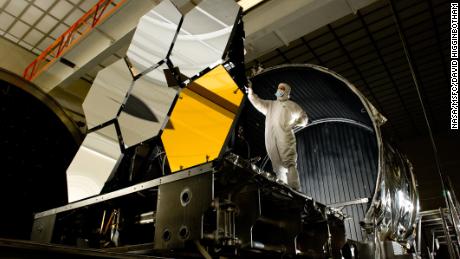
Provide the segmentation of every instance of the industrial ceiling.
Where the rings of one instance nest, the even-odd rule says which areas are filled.
[[[52,43],[76,21],[98,2],[98,0],[37,0],[33,1],[19,0],[2,0],[0,3],[0,35],[5,38],[15,43],[36,54],[40,54],[45,49]]]
[[[425,121],[414,83],[392,13],[387,1],[378,2],[325,26],[267,54],[250,63],[247,67],[249,69],[258,62],[264,67],[288,63],[310,63],[324,66],[340,74],[356,85],[388,120],[386,130],[397,141],[408,137],[423,136],[427,134]],[[428,118],[431,123],[435,134],[448,132],[450,119],[449,94],[449,71],[447,65],[448,55],[449,29],[448,22],[449,16],[448,1],[416,0],[395,1],[398,20],[407,43],[417,77],[419,78],[423,101],[426,105]]]

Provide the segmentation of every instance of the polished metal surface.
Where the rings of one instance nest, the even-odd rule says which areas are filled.
[[[182,15],[172,3],[168,0],[163,0],[140,19],[131,43],[126,54],[134,67],[136,73],[141,73],[152,66],[156,64],[160,61],[166,58],[169,51],[173,43],[173,40],[181,21]]]
[[[68,201],[72,202],[96,195],[100,193],[105,183],[115,170],[123,155],[121,152],[116,131],[114,125],[110,125],[93,132],[87,135],[70,165],[67,170],[67,179]]]
[[[370,127],[360,122],[348,119],[340,118],[328,118],[326,119],[318,119],[306,125],[304,128],[311,127],[312,126],[323,123],[327,123],[334,122],[351,124],[356,126],[361,127],[371,132],[373,132],[373,129]],[[303,128],[295,128],[294,131],[296,133],[302,130]]]
[[[170,58],[174,65],[179,67],[182,73],[187,76],[191,77],[208,67],[212,67],[218,64],[222,63],[222,59],[232,32],[234,24],[237,19],[240,7],[235,1],[219,0],[202,0],[196,7],[192,9],[185,15],[183,23],[174,45]]]
[[[122,58],[114,63],[100,71],[99,72],[82,105],[85,115],[88,127],[89,130],[101,124],[116,118],[119,110],[131,86],[133,78],[126,63]]]
[[[408,245],[415,239],[420,207],[415,178],[412,165],[401,153],[390,146],[386,145],[384,151],[384,158],[382,170],[382,175],[377,190],[378,196],[375,203],[369,211],[365,220],[366,222],[375,224],[377,234],[379,235],[380,240],[393,240]]]

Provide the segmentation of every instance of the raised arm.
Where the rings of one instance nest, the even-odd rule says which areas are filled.
[[[251,83],[249,83],[247,88],[248,98],[252,105],[260,112],[265,115],[266,115],[269,105],[270,100],[265,100],[261,99],[255,94],[253,92]]]

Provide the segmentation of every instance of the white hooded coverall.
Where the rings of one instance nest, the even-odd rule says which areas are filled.
[[[296,140],[293,130],[295,126],[305,126],[308,122],[308,116],[299,105],[289,99],[291,87],[285,83],[281,83],[285,89],[285,94],[281,97],[277,97],[277,100],[266,100],[260,99],[257,95],[253,93],[252,88],[248,88],[248,98],[254,107],[260,112],[266,116],[265,123],[265,142],[267,153],[272,163],[273,170],[276,174],[278,179],[288,184],[296,190],[300,190],[300,183],[297,168],[297,163]]]

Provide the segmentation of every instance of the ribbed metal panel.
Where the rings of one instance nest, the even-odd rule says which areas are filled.
[[[291,99],[300,105],[308,113],[311,124],[326,119],[343,119],[355,121],[358,125],[341,122],[326,122],[309,126],[296,134],[297,141],[298,165],[303,191],[318,201],[325,204],[332,204],[350,201],[361,198],[372,198],[376,183],[377,176],[378,152],[373,126],[369,116],[360,99],[344,81],[338,79],[331,74],[311,67],[299,65],[300,66],[285,66],[267,70],[252,79],[254,92],[264,99],[275,99],[274,93],[277,86],[280,82],[286,82],[292,86]],[[244,130],[244,136],[250,145],[251,157],[259,156],[266,157],[264,140],[265,117],[256,111],[249,102],[245,107],[240,118],[239,124]],[[363,240],[359,221],[364,219],[368,204],[346,206],[343,211],[351,218],[345,222],[348,238],[356,240]],[[269,162],[264,170],[272,170]]]
[[[275,99],[274,94],[279,83],[284,82],[292,86],[291,99],[299,104],[308,114],[311,121],[327,118],[343,118],[357,121],[366,125],[372,126],[370,119],[358,97],[348,88],[344,82],[331,75],[312,68],[300,66],[288,66],[277,68],[274,70],[266,72],[259,76],[254,77],[253,80],[255,91],[261,98],[268,99]]]
[[[301,66],[286,66],[267,71],[253,78],[252,79],[254,91],[261,98],[275,100],[274,94],[279,83],[286,82],[292,86],[291,99],[299,104],[307,113],[311,122],[324,119],[344,119],[353,120],[366,126],[372,128],[372,123],[359,98],[349,88],[344,82],[329,74],[310,67],[299,65]],[[266,154],[264,140],[265,117],[254,109],[252,105],[247,103],[239,119],[239,124],[245,131],[244,135],[250,144],[252,157],[257,156],[264,157]]]
[[[325,204],[332,204],[345,202],[367,197],[371,199],[375,186],[377,175],[378,153],[374,134],[360,127],[342,123],[323,123],[305,129],[297,134],[298,167],[303,191],[318,201]],[[356,240],[362,240],[362,235],[358,221],[363,220],[368,204],[346,206],[343,211],[350,217],[345,223],[348,238]]]

